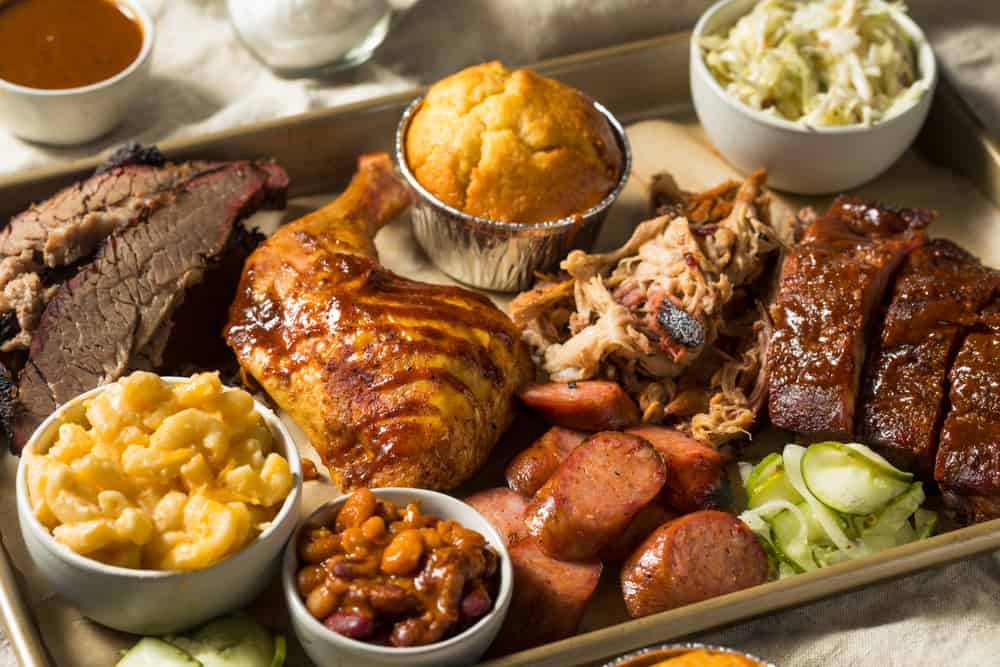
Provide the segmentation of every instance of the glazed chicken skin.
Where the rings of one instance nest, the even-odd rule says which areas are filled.
[[[513,396],[526,383],[531,372],[530,357],[510,319],[485,297],[462,288],[419,283],[399,276],[379,265],[373,239],[377,230],[407,207],[410,193],[395,175],[388,155],[381,153],[360,157],[358,171],[344,194],[325,207],[281,228],[248,258],[225,333],[243,368],[302,427],[341,488],[400,486],[447,490],[460,484],[479,468],[512,420]]]

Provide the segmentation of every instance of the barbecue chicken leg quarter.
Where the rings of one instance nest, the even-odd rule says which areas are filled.
[[[409,191],[396,177],[386,153],[361,156],[358,169],[347,190],[329,205],[281,228],[248,258],[225,333],[242,366],[304,430],[343,490],[364,486],[402,486],[449,490],[468,478],[480,467],[512,419],[514,394],[527,382],[532,369],[529,355],[510,319],[483,296],[466,289],[415,282],[396,275],[379,264],[373,238],[380,227],[401,212],[409,203]]]

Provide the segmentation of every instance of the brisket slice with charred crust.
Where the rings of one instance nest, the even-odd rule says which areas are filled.
[[[857,425],[859,440],[874,448],[896,465],[929,480],[932,476],[939,431],[946,403],[948,369],[966,329],[976,321],[978,311],[991,300],[1000,287],[1000,274],[983,266],[977,259],[950,241],[936,239],[910,254],[899,273],[886,312],[880,340],[870,357],[862,390]]]
[[[46,200],[13,217],[0,232],[0,315],[3,325],[0,329],[0,345],[5,352],[27,349],[39,319],[53,291],[53,286],[70,278],[89,261],[107,237],[116,230],[126,227],[172,199],[171,193],[189,182],[225,166],[217,163],[162,164],[158,151],[133,147],[132,152],[117,154],[93,176],[68,187]]]
[[[926,242],[923,229],[933,217],[930,211],[889,208],[842,196],[836,200],[827,213],[811,222],[800,244],[790,249],[782,269],[776,301],[771,309],[775,332],[768,347],[769,389],[769,414],[774,425],[802,434],[807,439],[829,437],[843,439],[853,436],[854,411],[859,380],[865,357],[865,332],[895,270],[908,253]]]
[[[94,260],[59,288],[43,313],[18,388],[19,407],[14,420],[14,448],[21,449],[33,430],[57,405],[89,389],[114,380],[133,367],[160,367],[171,337],[172,318],[189,288],[199,283],[207,272],[227,263],[223,257],[228,249],[246,256],[246,244],[233,242],[238,220],[264,206],[283,205],[288,181],[285,172],[272,162],[232,162],[200,175],[167,195],[171,199],[107,239]],[[221,333],[210,329],[210,319],[186,318],[207,340]]]
[[[946,505],[966,521],[983,521],[1000,517],[1000,376],[1000,333],[971,333],[964,341],[949,373],[951,410],[942,427],[935,467],[935,478],[941,488]]]

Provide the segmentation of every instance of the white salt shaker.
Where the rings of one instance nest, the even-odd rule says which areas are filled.
[[[297,75],[319,70],[330,71],[350,67],[367,61],[375,50],[384,40],[395,17],[419,0],[226,0],[230,19],[238,35],[251,52],[272,69],[280,74]]]

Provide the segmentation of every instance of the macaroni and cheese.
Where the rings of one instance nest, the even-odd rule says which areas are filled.
[[[46,453],[29,455],[27,474],[29,496],[36,516],[51,531],[54,538],[76,552],[103,562],[123,567],[165,570],[189,570],[208,567],[246,546],[274,517],[295,483],[287,460],[275,451],[271,432],[246,391],[223,387],[217,373],[202,373],[173,385],[149,372],[135,372],[84,402],[82,411],[64,415],[53,443]]]

